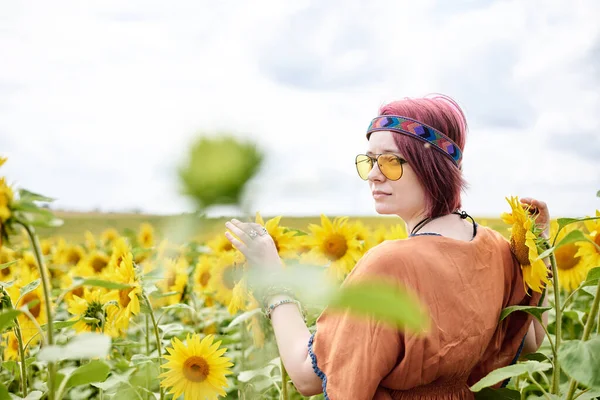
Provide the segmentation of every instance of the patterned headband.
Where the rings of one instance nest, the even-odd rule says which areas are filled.
[[[459,147],[448,137],[439,131],[427,125],[412,119],[400,116],[383,115],[375,118],[370,123],[367,133],[367,140],[371,133],[377,131],[391,131],[414,137],[422,141],[430,144],[452,160],[458,168],[462,158],[462,153]]]

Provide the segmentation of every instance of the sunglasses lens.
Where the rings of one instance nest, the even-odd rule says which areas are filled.
[[[378,164],[381,171],[385,177],[391,180],[398,180],[402,177],[403,171],[402,163],[398,157],[392,154],[384,154],[378,157]]]
[[[371,170],[373,166],[371,158],[366,155],[362,154],[357,156],[356,155],[356,160],[355,160],[357,171],[362,180],[366,180],[368,179],[368,175]]]

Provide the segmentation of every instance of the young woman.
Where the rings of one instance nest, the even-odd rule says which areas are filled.
[[[383,106],[367,130],[368,150],[355,158],[359,177],[368,181],[377,213],[398,215],[406,224],[410,237],[405,240],[386,241],[365,254],[343,284],[349,284],[373,277],[382,277],[414,291],[428,309],[432,324],[426,336],[420,336],[393,329],[374,319],[359,319],[346,313],[325,312],[318,318],[316,334],[311,335],[296,304],[285,294],[274,294],[266,304],[272,308],[271,319],[283,362],[297,389],[306,396],[324,392],[326,399],[341,400],[427,399],[431,398],[464,399],[474,398],[468,387],[491,371],[514,362],[520,353],[536,351],[543,339],[543,328],[527,314],[518,312],[499,322],[501,310],[510,305],[538,305],[540,293],[526,293],[519,264],[512,253],[508,241],[495,231],[479,225],[461,210],[461,192],[464,187],[461,164],[467,126],[463,112],[453,100],[445,96],[400,100]],[[225,224],[238,238],[226,232],[227,238],[244,254],[251,264],[276,268],[282,267],[273,240],[259,224],[244,223],[234,219]],[[538,212],[537,223],[547,230],[549,217],[545,203],[532,199],[522,199]]]

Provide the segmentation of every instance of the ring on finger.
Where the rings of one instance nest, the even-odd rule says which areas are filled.
[[[259,233],[253,229],[252,229],[248,232],[248,236],[252,239],[256,238],[257,237]]]

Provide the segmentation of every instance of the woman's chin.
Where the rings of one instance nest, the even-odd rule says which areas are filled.
[[[397,213],[388,206],[387,205],[379,204],[376,203],[375,206],[375,211],[379,214],[384,215],[395,214]]]

